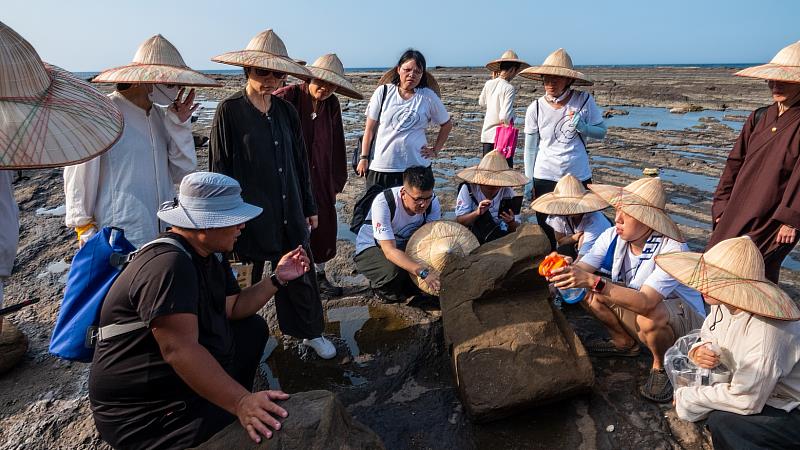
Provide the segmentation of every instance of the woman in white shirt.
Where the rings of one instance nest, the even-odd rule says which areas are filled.
[[[553,191],[558,180],[568,173],[574,175],[586,186],[591,182],[591,173],[585,138],[603,139],[607,131],[601,113],[592,96],[587,92],[573,90],[573,86],[586,86],[594,84],[587,76],[573,68],[572,60],[564,49],[558,49],[547,57],[541,66],[527,68],[519,73],[522,77],[543,81],[545,95],[531,103],[526,112],[525,127],[525,149],[524,154],[525,174],[534,181],[525,188],[525,196],[530,199]],[[537,213],[537,221],[550,239],[553,250],[557,246],[553,230],[546,222],[546,214]]]
[[[674,394],[675,410],[681,419],[692,421],[707,419],[706,425],[711,429],[714,449],[759,449],[800,448],[800,321],[800,310],[795,302],[776,285],[767,280],[763,258],[752,240],[745,236],[722,241],[703,254],[686,252],[657,255],[655,261],[660,267],[680,282],[701,292],[712,310],[702,325],[700,340],[690,349],[689,356],[694,363],[703,369],[712,369],[722,363],[733,372],[730,381],[708,385],[679,387]]]
[[[546,223],[554,229],[559,253],[570,256],[579,258],[589,251],[597,238],[606,230],[611,227],[611,223],[600,211],[608,207],[607,203],[595,194],[586,190],[579,180],[570,174],[566,174],[558,181],[553,192],[538,197],[531,206],[536,212],[547,214]]]
[[[367,107],[365,132],[362,140],[361,159],[356,170],[359,176],[367,176],[367,187],[377,184],[386,188],[401,186],[403,173],[408,167],[421,166],[430,168],[431,162],[443,147],[452,128],[450,117],[439,96],[437,84],[432,75],[426,71],[425,57],[417,50],[409,49],[400,58],[397,65],[381,78],[380,85],[374,92]],[[425,132],[430,122],[440,126],[434,145],[428,143]]]
[[[528,180],[524,175],[509,168],[505,159],[498,151],[494,150],[486,154],[479,165],[462,170],[457,176],[466,182],[459,188],[455,211],[457,222],[469,228],[476,236],[481,244],[498,238],[515,231],[519,225],[519,216],[514,214],[513,210],[509,209],[501,211],[501,204],[504,199],[512,199],[515,195],[513,187],[525,184]]]

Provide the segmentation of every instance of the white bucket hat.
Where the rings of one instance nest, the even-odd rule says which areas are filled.
[[[219,228],[242,224],[258,216],[262,212],[262,208],[244,202],[241,196],[241,188],[238,182],[234,179],[225,175],[209,172],[196,172],[185,176],[181,183],[178,197],[172,202],[168,202],[163,204],[157,214],[158,218],[174,226],[187,229],[204,229]]]

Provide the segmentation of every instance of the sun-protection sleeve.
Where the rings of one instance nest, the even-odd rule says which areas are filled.
[[[524,168],[525,174],[528,178],[532,179],[533,176],[536,158],[539,150],[539,145],[540,137],[538,131],[525,134],[524,157]]]

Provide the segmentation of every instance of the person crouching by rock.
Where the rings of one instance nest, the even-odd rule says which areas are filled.
[[[478,165],[463,170],[456,175],[465,182],[460,185],[455,211],[457,222],[469,228],[482,244],[493,240],[515,231],[519,225],[519,214],[515,215],[511,209],[500,210],[502,201],[516,197],[512,186],[521,186],[529,181],[527,177],[509,168],[505,158],[498,151],[494,150],[487,153]]]
[[[557,253],[579,258],[586,254],[593,245],[599,235],[611,227],[610,221],[599,211],[609,206],[606,202],[595,194],[586,190],[578,179],[569,173],[560,179],[553,192],[538,197],[530,207],[538,213],[549,214],[545,222],[553,228],[558,246]]]
[[[616,209],[615,226],[602,233],[587,254],[576,263],[554,270],[550,280],[559,288],[585,288],[591,291],[586,300],[587,308],[602,322],[612,339],[587,343],[586,347],[590,354],[597,356],[636,356],[640,353],[639,342],[644,344],[653,354],[653,363],[648,379],[638,390],[643,397],[656,402],[668,402],[672,397],[672,387],[663,367],[663,356],[676,339],[701,326],[705,313],[701,295],[695,290],[681,284],[655,265],[654,256],[665,253],[687,251],[681,232],[665,211],[666,195],[660,178],[647,178],[637,180],[623,188],[607,185],[589,185],[590,189]],[[595,275],[595,271],[610,263],[611,280]]]
[[[219,174],[199,172],[185,176],[180,186],[179,198],[162,206],[157,215],[160,220],[172,225],[171,230],[161,235],[176,241],[149,245],[139,252],[110,288],[101,310],[100,327],[114,335],[99,339],[89,375],[89,396],[94,420],[101,437],[115,448],[136,449],[144,448],[181,449],[197,445],[237,419],[254,441],[270,437],[287,413],[273,402],[287,399],[288,395],[279,391],[250,392],[269,332],[266,323],[257,313],[273,295],[309,271],[311,262],[301,246],[281,257],[270,277],[241,291],[228,263],[220,254],[231,251],[246,222],[259,215],[262,209],[242,201],[240,185],[232,178]]]
[[[404,250],[408,240],[415,231],[426,223],[441,219],[441,206],[433,191],[435,182],[432,173],[426,166],[411,166],[403,172],[403,186],[388,189],[375,196],[369,213],[357,236],[354,260],[358,271],[368,278],[375,294],[380,299],[389,303],[404,301],[415,289],[408,274],[416,275],[435,292],[439,290],[439,274],[434,270],[416,262],[407,256]]]
[[[700,340],[692,346],[689,356],[695,364],[704,369],[713,369],[722,362],[733,371],[730,381],[709,385],[679,387],[674,393],[676,412],[681,419],[691,421],[706,419],[715,449],[777,449],[800,448],[800,314],[797,304],[765,275],[765,263],[758,247],[749,236],[722,240],[705,253],[677,253],[656,256],[656,264],[680,282],[701,292],[711,311],[700,330]]]

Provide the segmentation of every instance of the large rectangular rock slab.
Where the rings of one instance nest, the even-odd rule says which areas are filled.
[[[517,232],[481,247],[467,257],[455,261],[446,268],[442,276],[441,304],[445,339],[462,402],[471,419],[479,422],[500,419],[520,410],[557,401],[588,390],[593,383],[594,375],[587,353],[561,312],[550,304],[545,280],[537,274],[537,265],[549,251],[549,241],[537,225],[525,225]]]

